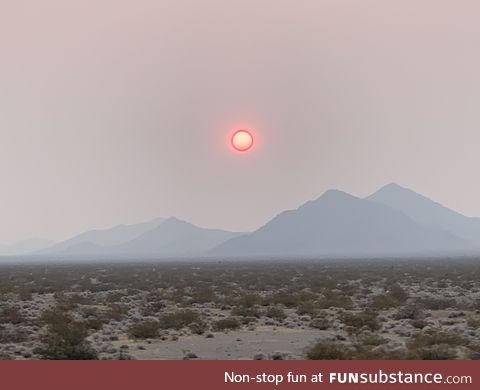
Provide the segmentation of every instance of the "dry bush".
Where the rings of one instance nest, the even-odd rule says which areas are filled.
[[[371,312],[364,312],[356,313],[350,312],[346,312],[342,314],[341,319],[344,324],[347,325],[349,333],[357,333],[361,331],[365,327],[371,331],[376,331],[380,328],[380,324],[377,319],[377,313]]]
[[[311,347],[307,350],[306,354],[306,358],[310,360],[344,360],[349,359],[349,355],[346,351],[345,346],[339,343],[327,341],[318,341]]]
[[[84,323],[73,321],[71,317],[64,312],[59,310],[52,310],[44,314],[43,319],[47,324],[47,333],[41,338],[42,346],[35,349],[35,353],[41,355],[43,359],[54,360],[90,360],[97,359],[96,351],[91,348],[90,344],[86,339],[88,332]]]
[[[157,338],[159,334],[160,325],[158,321],[154,320],[148,320],[146,321],[140,322],[129,326],[127,330],[127,334],[132,338],[136,339],[140,339]]]
[[[213,324],[213,328],[218,331],[229,330],[234,330],[240,328],[241,323],[237,319],[233,317],[229,317],[229,318],[222,319],[217,321]]]
[[[275,306],[272,306],[267,308],[265,312],[265,316],[279,321],[282,321],[287,318],[287,315],[283,309],[279,307]]]

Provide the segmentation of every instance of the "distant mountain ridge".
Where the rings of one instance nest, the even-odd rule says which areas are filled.
[[[365,199],[381,203],[391,208],[402,211],[420,225],[434,227],[448,231],[461,238],[476,244],[480,245],[480,218],[465,216],[425,197],[411,190],[394,183],[392,183],[383,187]]]
[[[121,229],[117,227],[101,231],[90,231],[54,246],[50,254],[66,255],[111,256],[115,257],[134,256],[185,256],[190,254],[195,255],[210,250],[221,243],[227,240],[242,234],[223,230],[202,228],[176,218],[172,217],[167,219],[157,219],[144,224],[130,225],[122,225]],[[117,234],[121,232],[121,237]]]
[[[77,248],[89,246],[96,247],[105,247],[123,244],[138,237],[142,234],[158,226],[165,221],[165,218],[157,218],[150,221],[136,224],[128,225],[121,224],[107,229],[100,229],[87,231],[71,238],[56,244],[38,253],[41,254],[48,254],[61,253],[66,251],[70,248]]]
[[[402,212],[371,200],[358,198],[341,191],[329,190],[317,199],[306,203],[295,210],[286,211],[278,215],[255,232],[228,241],[213,250],[211,254],[231,256],[254,255],[258,256],[321,255],[360,255],[383,254],[408,254],[462,250],[469,248],[468,243],[445,230],[423,226],[418,224]]]
[[[6,245],[0,245],[0,256],[16,256],[28,254],[33,252],[42,250],[52,246],[54,243],[53,241],[41,239],[34,238],[17,242],[12,244]]]
[[[291,256],[330,256],[409,255],[424,254],[429,255],[480,254],[480,218],[467,217],[398,184],[390,183],[364,199],[336,190],[328,190],[318,198],[307,202],[294,210],[283,211],[255,231],[248,233],[203,228],[175,218],[158,218],[147,222],[130,225],[119,225],[109,229],[88,231],[44,249],[32,251],[35,255],[69,257],[82,256],[119,258],[152,257],[213,257],[217,258]]]
[[[167,220],[156,228],[145,233],[136,239],[117,247],[120,253],[136,253],[172,255],[177,255],[198,254],[210,250],[225,241],[242,235],[244,233],[230,232],[225,230],[201,228],[190,223],[172,217]]]

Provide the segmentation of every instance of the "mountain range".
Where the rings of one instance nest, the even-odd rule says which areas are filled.
[[[22,255],[39,251],[46,249],[54,245],[54,241],[33,238],[17,242],[12,244],[6,245],[0,245],[0,256],[15,256]]]
[[[381,203],[391,208],[399,210],[421,225],[428,226],[445,230],[463,239],[471,242],[480,243],[480,218],[476,217],[467,217],[440,204],[433,201],[426,197],[411,190],[393,183],[383,187],[366,199]]]
[[[282,212],[253,232],[245,233],[203,228],[175,218],[159,218],[143,223],[131,225],[121,225],[102,230],[91,230],[54,245],[35,247],[29,252],[34,255],[68,257],[78,256],[127,257],[209,257],[228,258],[232,257],[311,256],[413,255],[417,254],[434,255],[480,253],[480,218],[467,217],[427,198],[411,190],[393,183],[383,187],[368,197],[361,198],[336,190],[329,190],[318,198],[307,202],[296,209]],[[26,253],[17,251],[11,255]],[[5,253],[0,246],[0,255]]]
[[[327,255],[341,255],[350,256],[354,255],[409,254],[432,252],[458,251],[466,249],[470,244],[446,230],[417,223],[402,211],[371,200],[358,198],[341,191],[329,190],[317,199],[306,203],[295,210],[282,212],[255,232],[228,241],[214,249],[214,253],[220,255],[266,255],[270,256]]]

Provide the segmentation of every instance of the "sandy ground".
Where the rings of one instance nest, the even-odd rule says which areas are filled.
[[[301,358],[305,348],[313,343],[316,339],[325,337],[330,332],[312,329],[291,329],[262,326],[253,331],[243,330],[226,333],[214,333],[214,338],[207,338],[203,335],[196,335],[182,336],[176,341],[161,341],[153,340],[150,344],[143,342],[136,342],[125,338],[121,338],[113,343],[116,348],[128,345],[127,353],[140,360],[150,360],[183,359],[187,353],[194,353],[199,359],[210,360],[252,359],[256,355],[262,353],[267,357],[277,352],[284,353],[289,359]],[[139,345],[145,350],[139,349]]]

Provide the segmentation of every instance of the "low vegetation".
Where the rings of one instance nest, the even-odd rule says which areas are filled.
[[[273,349],[238,357],[262,358],[355,359],[480,359],[480,262],[476,259],[362,260],[292,260],[229,262],[216,261],[204,262],[150,262],[70,264],[0,264],[0,359],[130,359],[143,356],[145,350],[156,351],[163,350],[162,343],[195,343],[200,340],[211,343],[226,339],[227,358],[235,358],[234,354],[254,338],[261,346],[264,339],[293,335],[285,353]],[[193,360],[197,354],[186,349],[181,355]]]

